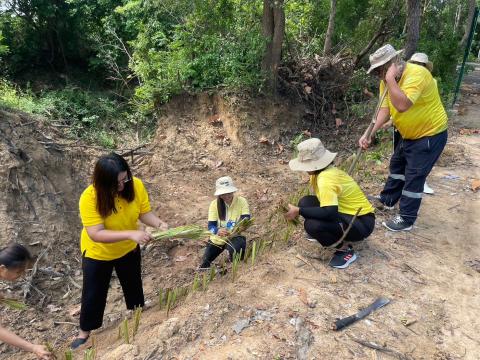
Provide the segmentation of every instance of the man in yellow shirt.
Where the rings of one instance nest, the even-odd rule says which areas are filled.
[[[441,102],[436,83],[428,69],[420,65],[398,61],[398,55],[403,51],[396,51],[391,45],[386,44],[370,56],[371,66],[367,73],[372,73],[380,79],[380,95],[387,91],[387,95],[382,103],[370,139],[364,134],[359,141],[360,146],[365,149],[369,146],[376,131],[380,128],[392,117],[394,126],[398,129],[401,139],[390,160],[390,173],[383,190],[377,200],[379,206],[391,208],[399,201],[400,214],[382,224],[392,231],[404,231],[411,230],[416,220],[423,193],[423,186],[428,175],[445,147],[447,140],[447,115]]]

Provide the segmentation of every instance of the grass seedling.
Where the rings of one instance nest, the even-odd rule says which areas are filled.
[[[158,300],[159,306],[159,310],[163,310],[161,309],[163,308],[165,299],[164,298],[164,293],[163,288],[160,288],[158,294]]]
[[[122,321],[121,328],[122,329],[121,331],[124,341],[126,344],[130,344],[129,330],[128,319],[126,318]]]
[[[257,253],[257,244],[255,240],[252,245],[251,254],[251,261],[253,267],[255,265],[255,261]]]
[[[205,292],[207,290],[208,284],[208,277],[207,273],[203,273],[202,290]]]
[[[85,349],[84,356],[84,360],[95,360],[96,358],[96,351],[95,347],[92,346],[92,347],[86,350]]]
[[[72,350],[68,349],[70,350],[65,351],[65,360],[73,360],[73,355]]]
[[[176,302],[177,300],[177,298],[178,292],[176,287],[174,290],[173,288],[172,302],[171,306],[173,307],[171,308],[175,307]]]
[[[171,289],[169,289],[167,290],[166,301],[166,312],[168,318],[168,316],[172,305],[172,301],[173,293]]]
[[[198,273],[195,273],[195,274],[192,285],[192,292],[193,292],[197,291],[198,287],[199,281]]]
[[[234,253],[232,264],[232,282],[234,282],[236,278],[237,273],[239,264],[241,259],[242,254],[242,250],[240,250],[240,253]]]
[[[0,298],[0,304],[4,305],[14,310],[23,310],[27,309],[27,305],[25,303],[17,301],[12,299],[4,298]]]
[[[53,359],[57,359],[56,352],[54,348],[51,343],[47,342],[46,341],[45,346],[47,349],[52,355]]]
[[[142,307],[136,307],[134,311],[133,318],[133,327],[132,334],[134,340],[135,338],[135,336],[138,330],[141,318],[142,312]]]
[[[216,270],[215,266],[211,266],[210,268],[209,281],[211,282],[215,279],[216,275]]]

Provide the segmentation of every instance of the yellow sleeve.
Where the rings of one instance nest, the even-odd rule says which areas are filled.
[[[92,186],[89,186],[82,194],[79,201],[79,207],[81,220],[84,227],[94,226],[96,225],[103,224],[104,220],[99,213],[96,206],[96,198],[95,191]]]
[[[407,74],[400,88],[411,102],[415,104],[422,94],[427,84],[432,81],[432,77],[428,70],[422,67],[417,68]]]
[[[218,221],[217,201],[215,200],[213,200],[210,204],[208,214],[208,221]]]
[[[241,215],[250,215],[250,212],[248,203],[246,199],[242,197],[241,208]]]
[[[140,214],[144,214],[150,212],[151,210],[151,205],[150,205],[148,193],[143,183],[140,179],[136,178],[134,178],[134,182],[135,188],[134,188],[136,198],[138,195],[138,199],[140,204]]]
[[[334,183],[330,181],[321,181],[319,178],[318,185],[318,190],[317,197],[320,203],[320,207],[329,206],[338,206],[338,195],[341,191],[341,186]]]
[[[383,80],[381,80],[379,90],[379,102],[385,89],[385,84]],[[389,108],[388,101],[388,94],[386,95],[380,107],[383,108]]]

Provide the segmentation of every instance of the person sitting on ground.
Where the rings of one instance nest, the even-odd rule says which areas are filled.
[[[16,280],[23,275],[25,271],[32,261],[32,258],[28,250],[23,246],[19,244],[11,244],[0,250],[0,279],[3,280],[12,281]],[[0,326],[0,341],[16,347],[28,352],[34,353],[38,359],[46,360],[53,359],[53,355],[47,350],[46,346],[31,343],[8,330]]]
[[[86,342],[91,331],[98,328],[102,325],[108,290],[114,268],[120,282],[124,295],[127,309],[132,310],[137,307],[144,307],[144,299],[141,272],[141,260],[140,245],[146,245],[151,239],[151,235],[145,231],[137,229],[137,221],[154,228],[166,228],[166,224],[151,211],[148,194],[141,180],[133,176],[126,160],[118,154],[112,153],[100,158],[96,163],[93,174],[93,184],[87,187],[81,195],[79,203],[80,215],[83,226],[81,234],[81,245],[83,280],[80,319],[80,331],[77,338],[71,343],[71,348],[75,349]]]
[[[247,201],[244,197],[234,194],[238,190],[234,185],[233,181],[229,175],[216,180],[216,190],[214,194],[217,198],[210,203],[208,215],[208,228],[211,233],[223,237],[228,237],[235,224],[245,218],[250,218],[249,206]],[[241,259],[244,258],[246,247],[246,237],[239,235],[232,238],[226,243],[214,236],[211,237],[206,246],[202,264],[200,265],[199,270],[206,270],[210,268],[212,262],[227,248],[231,262],[235,254],[241,254]]]
[[[317,240],[323,247],[333,247],[337,249],[329,264],[332,268],[347,268],[358,257],[349,243],[364,240],[373,232],[375,224],[374,208],[353,178],[343,171],[332,165],[337,154],[326,150],[319,138],[311,138],[298,144],[298,157],[289,162],[290,169],[294,171],[306,171],[310,176],[310,183],[316,196],[309,195],[301,198],[297,206],[289,204],[289,209],[285,216],[290,221],[301,215],[304,219],[304,228],[308,235]],[[345,231],[360,207],[361,209],[350,230],[343,241],[339,243]]]
[[[402,51],[396,51],[390,44],[386,44],[369,56],[371,65],[367,73],[373,73],[380,81],[380,95],[387,89],[387,94],[382,103],[373,127],[371,134],[364,133],[359,140],[359,145],[365,149],[369,147],[376,131],[384,125],[391,117],[394,125],[399,131],[400,139],[390,160],[390,173],[382,191],[379,196],[375,197],[375,206],[379,208],[385,207],[392,208],[398,201],[400,210],[398,215],[382,224],[391,231],[410,231],[417,218],[423,195],[423,190],[426,179],[442,152],[447,142],[447,115],[440,98],[437,85],[428,69],[413,63],[405,63],[398,58]]]

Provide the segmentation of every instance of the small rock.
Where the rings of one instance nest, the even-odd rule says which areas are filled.
[[[243,330],[244,329],[249,326],[250,322],[250,319],[242,319],[238,321],[237,321],[233,327],[232,328],[233,330],[237,335],[241,333]]]
[[[158,331],[157,337],[160,341],[164,341],[171,337],[179,331],[180,327],[178,318],[170,318],[165,321],[159,326],[157,331]]]

